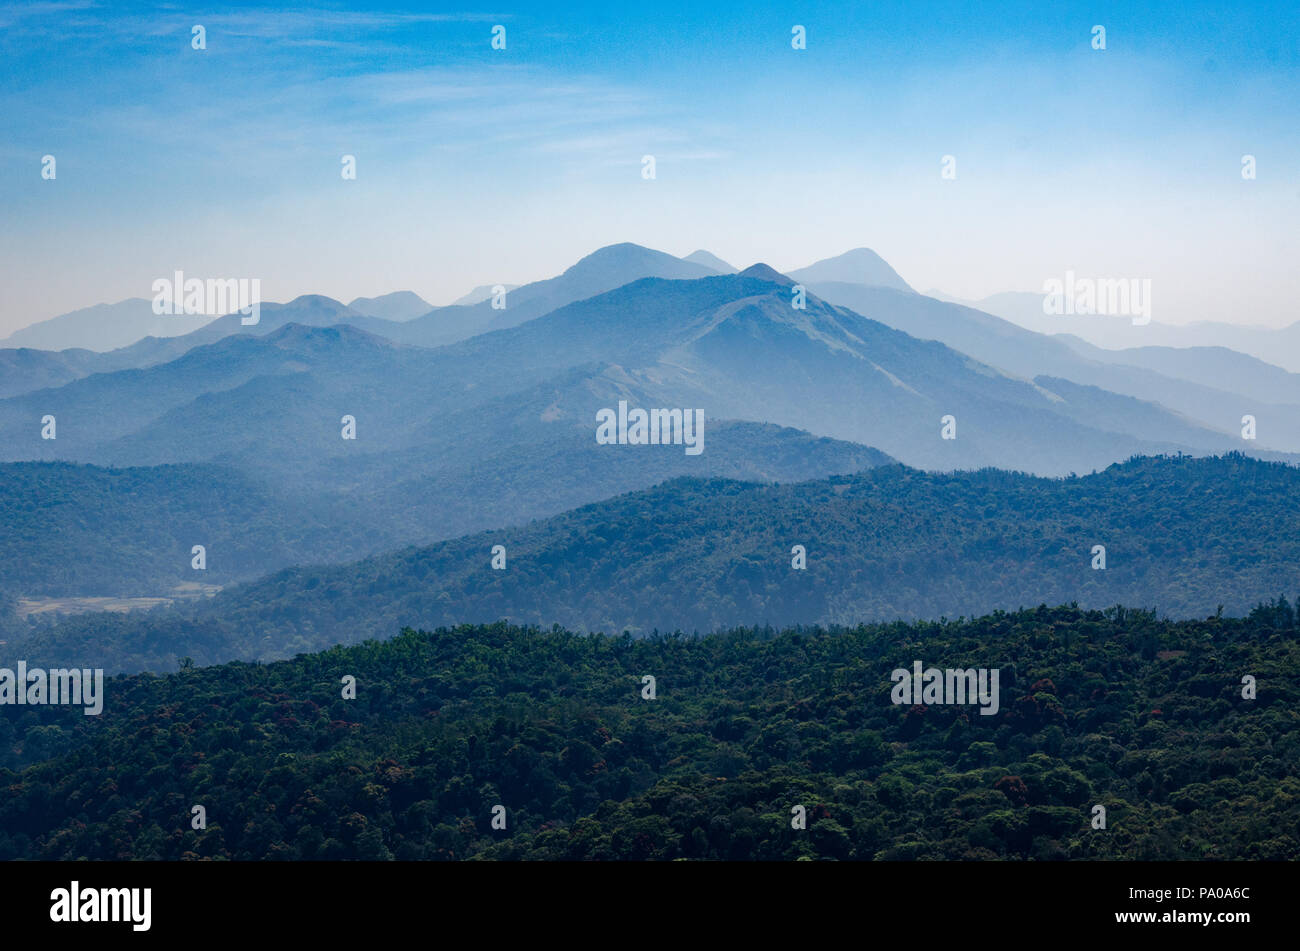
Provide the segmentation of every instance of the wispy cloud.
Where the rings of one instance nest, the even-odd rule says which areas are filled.
[[[30,35],[66,32],[71,26],[80,29],[92,26],[108,36],[158,36],[180,31],[187,33],[196,22],[228,36],[300,43],[310,39],[326,42],[320,34],[333,34],[355,43],[365,42],[366,34],[408,28],[424,24],[469,23],[510,23],[514,17],[508,13],[472,12],[427,13],[423,12],[393,12],[270,7],[262,9],[242,8],[225,11],[209,7],[181,10],[170,4],[123,6],[119,4],[103,5],[92,0],[0,4],[0,27],[21,29]]]

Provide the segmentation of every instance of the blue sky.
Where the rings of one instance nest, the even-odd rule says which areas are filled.
[[[759,260],[785,270],[862,245],[874,248],[914,286],[974,298],[1004,290],[1037,290],[1069,268],[1081,275],[1151,278],[1156,321],[1294,322],[1300,289],[1300,7],[1296,4],[983,4],[957,3],[538,5],[481,8],[420,4],[289,7],[50,2],[0,7],[0,333],[85,305],[150,294],[151,281],[178,268],[193,276],[259,277],[267,300],[314,292],[345,299],[407,288],[441,304],[482,283],[519,283],[553,275],[600,245],[629,240],[681,255],[703,246],[742,267]],[[1242,181],[1241,155],[1256,155],[1258,179]],[[807,50],[790,49],[792,25],[807,27]],[[356,155],[357,180],[340,178],[342,155]],[[490,49],[493,25],[506,26],[507,50]],[[42,155],[56,156],[57,179],[41,180]],[[1107,50],[1090,48],[1093,25],[1106,26]],[[657,179],[641,179],[642,155],[656,156]],[[207,50],[191,49],[192,25],[205,26]],[[942,156],[956,156],[956,180],[940,178]]]

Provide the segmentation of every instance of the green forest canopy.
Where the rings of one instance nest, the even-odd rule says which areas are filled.
[[[283,859],[1300,859],[1300,626],[1291,604],[1279,598],[1242,617],[1173,622],[1143,611],[1043,607],[976,618],[842,628],[744,629],[704,636],[611,637],[497,624],[416,632],[264,665],[245,663],[112,678],[103,716],[86,718],[78,708],[0,707],[0,858]],[[928,666],[1000,668],[1002,700],[998,715],[984,718],[971,707],[893,705],[888,673],[919,659]],[[657,700],[641,699],[641,677],[657,678]],[[491,829],[491,807],[505,805],[507,829]],[[790,828],[795,804],[807,809],[807,830]],[[340,679],[356,676],[356,700],[343,700]],[[1092,807],[1107,808],[1107,829],[1091,828]],[[191,808],[205,807],[207,828],[191,829]],[[1258,679],[1257,699],[1242,698],[1244,675]]]

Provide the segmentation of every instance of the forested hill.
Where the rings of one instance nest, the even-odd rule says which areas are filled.
[[[24,642],[12,640],[1,655],[46,664],[171,671],[185,655],[204,665],[234,659],[270,659],[396,633],[402,626],[434,627],[499,620],[609,632],[710,631],[745,624],[859,623],[867,621],[969,615],[1042,603],[1136,604],[1178,617],[1244,613],[1258,601],[1300,591],[1300,469],[1232,454],[1219,458],[1143,457],[1088,476],[1055,480],[993,470],[939,474],[890,465],[855,475],[787,485],[681,478],[516,529],[486,533],[341,566],[296,568],[224,592],[187,614],[86,615]],[[492,548],[505,547],[506,568],[492,570]],[[806,570],[792,567],[795,545],[806,547]],[[1105,568],[1095,568],[1094,546],[1105,546]]]
[[[55,462],[0,464],[0,597],[155,596],[198,578],[217,586],[254,579],[293,565],[349,562],[363,557],[547,516],[682,475],[785,482],[853,472],[894,461],[877,450],[767,424],[719,421],[709,427],[709,451],[693,458],[679,451],[634,455],[609,453],[594,442],[590,429],[558,428],[525,447],[515,443],[488,451],[460,440],[420,451],[421,464],[404,454],[379,463],[369,456],[355,469],[338,460],[330,467],[336,477],[357,487],[354,492],[311,490],[225,465],[192,463],[119,469]],[[203,543],[210,558],[202,576],[191,568],[191,545]]]
[[[956,622],[876,625],[840,630],[738,631],[699,638],[586,636],[499,624],[415,633],[265,665],[236,664],[108,680],[102,716],[84,716],[79,708],[0,706],[0,859],[460,859],[466,858],[629,859],[1300,859],[1300,628],[1291,605],[1278,601],[1241,618],[1170,622],[1141,611],[1043,608]],[[989,717],[970,706],[893,704],[890,672],[919,660],[926,666],[999,669],[1000,709]],[[805,807],[806,829],[791,827],[794,807]],[[343,699],[342,679],[356,677],[355,699]],[[204,807],[207,828],[192,828],[194,806]],[[492,828],[493,807],[504,806],[505,829]],[[644,699],[644,677],[655,677],[655,699]],[[1247,676],[1255,678],[1255,700],[1242,696]],[[1105,829],[1094,828],[1097,805],[1105,808]]]

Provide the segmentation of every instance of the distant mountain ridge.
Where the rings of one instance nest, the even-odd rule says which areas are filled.
[[[494,308],[492,299],[485,299],[473,304],[440,308],[393,331],[394,340],[421,346],[437,346],[460,341],[484,332],[517,326],[568,304],[603,293],[645,277],[688,279],[709,276],[715,272],[710,268],[631,243],[622,243],[602,248],[584,257],[556,277],[523,285],[507,292],[502,310]]]
[[[998,316],[1037,333],[1072,335],[1096,347],[1114,351],[1150,347],[1187,348],[1223,348],[1246,354],[1294,373],[1300,373],[1300,320],[1280,328],[1211,321],[1183,324],[1165,323],[1155,319],[1144,325],[1134,325],[1130,317],[1098,315],[1056,315],[1043,313],[1043,294],[1034,292],[1003,292],[975,301],[965,301],[941,295],[941,299],[963,304]]]
[[[874,447],[908,464],[929,468],[996,466],[1053,474],[1094,469],[1134,454],[1181,450],[1222,451],[1239,446],[1229,435],[1199,428],[1149,403],[1132,403],[1141,423],[1113,432],[1088,424],[1088,389],[1072,389],[1069,396],[991,368],[941,344],[919,340],[810,294],[803,310],[793,307],[789,279],[760,263],[739,274],[677,280],[644,278],[519,324],[434,350],[400,346],[350,320],[338,330],[242,333],[144,370],[94,376],[51,390],[0,400],[0,451],[12,460],[42,458],[119,465],[148,465],[178,461],[270,464],[267,448],[284,442],[287,432],[310,456],[280,474],[285,478],[351,452],[337,437],[337,420],[346,411],[366,420],[368,452],[414,448],[419,421],[458,412],[533,386],[583,364],[621,366],[656,406],[698,406],[711,418],[762,421]],[[291,305],[264,308],[263,332],[290,314],[328,325],[347,308],[326,298],[300,298]],[[59,440],[41,441],[31,423],[46,414],[62,415]],[[942,417],[960,420],[955,440],[941,439]],[[871,291],[944,307],[920,295],[880,288]],[[112,417],[87,427],[109,405]]]
[[[1169,440],[1182,441],[1189,425],[1218,433],[1207,441],[1197,436],[1192,443],[1218,449],[1239,447],[1223,442],[1224,437],[1240,440],[1241,417],[1248,413],[1257,419],[1257,446],[1277,451],[1300,451],[1300,377],[1235,352],[1179,349],[1101,351],[1071,337],[1039,334],[975,308],[893,289],[838,282],[811,284],[809,289],[824,299],[880,321],[920,339],[937,340],[980,361],[1026,379],[1051,377],[1129,397],[1164,408],[1165,421],[1134,419],[1132,426],[1120,425],[1124,432],[1151,431],[1150,422],[1164,429]]]
[[[897,290],[915,293],[896,271],[875,252],[868,248],[859,248],[786,273],[793,281],[806,284],[821,284],[831,282],[849,283],[877,287],[888,287]]]
[[[356,298],[347,305],[351,310],[364,315],[392,321],[406,321],[422,315],[433,309],[431,305],[413,292],[409,291],[399,291],[372,298]]]
[[[191,333],[214,320],[211,315],[188,316],[154,315],[151,299],[131,298],[114,304],[97,304],[41,321],[16,331],[0,341],[0,347],[55,351],[77,349],[104,352],[130,345],[146,337],[175,337]]]
[[[735,267],[703,249],[682,258],[626,242],[595,250],[556,277],[523,285],[505,284],[506,306],[502,311],[491,307],[493,285],[478,286],[449,306],[434,307],[411,291],[399,291],[370,298],[360,296],[346,305],[321,295],[303,294],[286,304],[262,303],[263,315],[280,307],[301,310],[310,302],[319,310],[325,301],[334,308],[333,317],[411,345],[436,346],[464,339],[484,331],[514,326],[574,301],[599,294],[647,276],[680,280],[738,271]],[[123,368],[155,352],[175,357],[188,348],[234,332],[264,333],[286,321],[281,320],[260,328],[240,323],[232,317],[156,317],[150,300],[135,298],[112,305],[102,304],[47,320],[15,332],[0,345],[38,350],[86,349],[101,353],[120,352],[100,367]],[[867,249],[858,249],[801,270],[800,274],[843,274],[848,279],[910,289],[884,261]],[[156,343],[138,348],[134,354],[120,351],[146,342],[147,338],[181,338],[164,349]],[[194,331],[205,328],[208,333],[194,337]]]
[[[737,273],[737,268],[708,251],[703,249],[699,249],[684,257],[683,260],[701,265],[712,269],[718,273],[723,274]]]
[[[494,289],[499,286],[507,293],[515,290],[520,286],[516,284],[501,284],[499,285],[481,285],[474,287],[471,291],[454,301],[452,305],[474,305],[490,299],[493,295]]]

